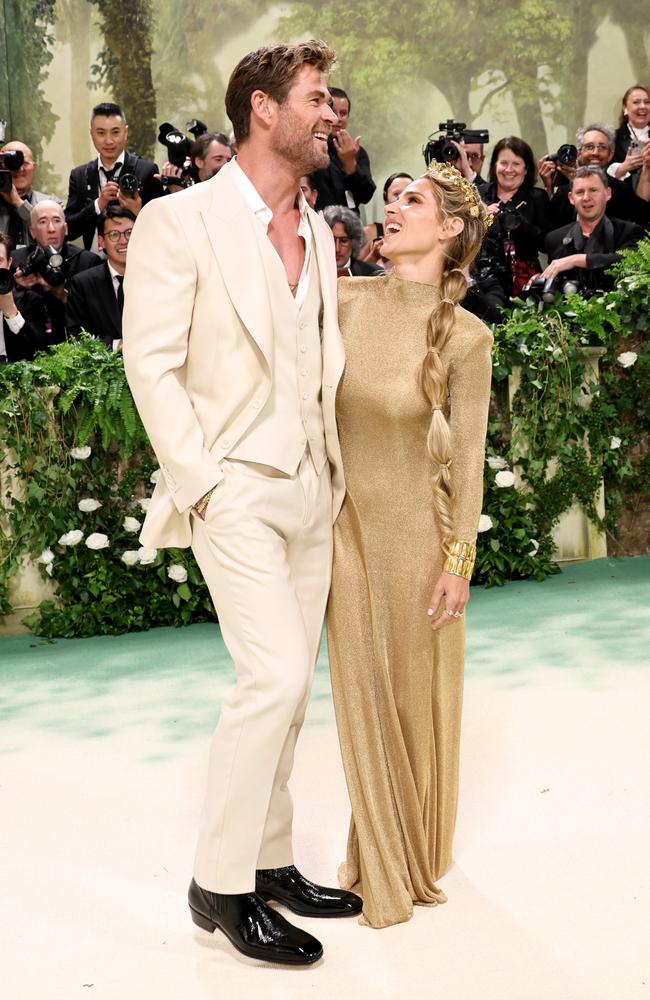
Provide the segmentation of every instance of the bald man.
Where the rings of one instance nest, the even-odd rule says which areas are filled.
[[[24,275],[23,270],[35,247],[24,247],[16,249],[12,254],[15,271],[14,280],[17,288],[39,297],[48,329],[48,343],[57,343],[65,340],[65,310],[69,282],[74,275],[103,263],[102,259],[91,251],[82,250],[66,241],[68,230],[63,207],[54,199],[43,199],[33,206],[29,231],[32,242],[46,251],[54,250],[63,258],[59,276],[57,268],[53,275],[51,269],[41,267],[29,268],[31,273]]]
[[[29,235],[32,208],[38,202],[46,199],[55,201],[63,208],[63,203],[57,198],[33,189],[32,184],[37,164],[31,149],[25,143],[16,140],[5,143],[0,152],[19,151],[24,155],[23,163],[19,169],[12,172],[12,186],[10,191],[0,193],[0,232],[8,233],[14,246],[24,245],[32,242]]]

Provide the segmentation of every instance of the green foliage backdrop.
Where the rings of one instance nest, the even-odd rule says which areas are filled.
[[[124,104],[131,122],[131,146],[144,155],[163,156],[156,144],[156,123],[165,118],[182,125],[192,116],[202,117],[212,129],[227,127],[223,106],[224,91],[231,69],[245,51],[271,41],[315,35],[327,39],[340,55],[333,81],[349,89],[354,101],[352,128],[362,136],[380,180],[393,168],[418,169],[422,141],[449,112],[473,125],[489,125],[495,138],[512,133],[524,135],[539,156],[568,138],[588,116],[613,121],[622,92],[635,80],[648,84],[650,27],[645,0],[524,0],[495,4],[482,0],[386,0],[381,5],[367,0],[290,0],[281,4],[267,0],[35,0],[0,0],[0,81],[0,116],[10,120],[9,134],[26,139],[38,153],[44,147],[62,177],[90,154],[86,115],[94,102],[112,97]]]

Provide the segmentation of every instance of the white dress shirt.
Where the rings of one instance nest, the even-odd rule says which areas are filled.
[[[231,162],[230,170],[232,179],[246,200],[254,214],[263,226],[266,234],[273,217],[272,211],[265,203],[248,177],[234,158]],[[298,190],[298,207],[300,214],[300,220],[297,233],[305,242],[305,256],[295,296],[296,303],[299,307],[305,299],[308,286],[309,269],[312,253],[313,239],[307,212],[308,206],[302,191]]]

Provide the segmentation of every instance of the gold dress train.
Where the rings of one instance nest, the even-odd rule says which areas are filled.
[[[337,417],[348,493],[335,527],[333,579],[328,611],[328,640],[334,702],[352,813],[346,861],[338,872],[341,885],[364,897],[363,921],[378,928],[410,919],[413,903],[434,905],[447,899],[434,881],[450,867],[457,802],[459,744],[464,662],[464,619],[432,633],[426,611],[443,562],[439,528],[433,509],[430,462],[425,443],[432,413],[418,379],[426,348],[426,324],[440,293],[434,286],[403,280],[394,275],[338,280],[340,323],[346,350],[346,367],[337,398]],[[457,307],[455,324],[441,356],[448,373],[449,399],[446,410],[451,432],[454,538],[474,542],[481,507],[485,435],[490,389],[490,331],[472,315]]]

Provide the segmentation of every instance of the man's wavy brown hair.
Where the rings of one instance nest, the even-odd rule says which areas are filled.
[[[243,57],[232,72],[225,96],[226,111],[232,124],[236,142],[241,142],[248,137],[250,128],[251,98],[254,91],[260,90],[269,95],[280,105],[285,101],[295,76],[304,65],[312,66],[326,74],[330,72],[335,60],[335,53],[324,41],[312,39],[292,45],[281,43],[259,48]]]

